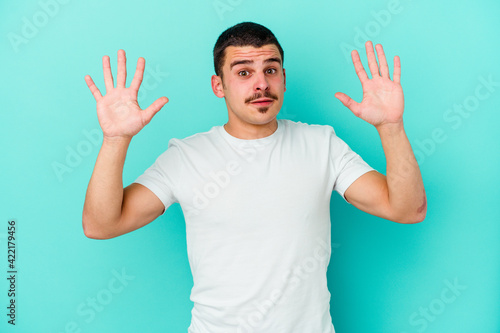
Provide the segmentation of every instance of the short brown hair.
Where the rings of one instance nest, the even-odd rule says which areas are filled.
[[[277,39],[269,29],[259,24],[251,22],[242,22],[227,29],[220,35],[214,47],[213,53],[215,73],[222,78],[222,69],[225,59],[225,49],[229,46],[235,46],[239,47],[244,46],[252,46],[258,48],[267,45],[272,44],[276,45],[280,53],[282,60],[282,67],[284,60],[284,53]]]

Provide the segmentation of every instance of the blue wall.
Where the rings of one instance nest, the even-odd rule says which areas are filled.
[[[104,93],[101,57],[107,54],[115,71],[117,49],[126,49],[130,74],[139,56],[145,57],[147,88],[142,87],[139,102],[144,107],[163,94],[171,100],[132,142],[125,165],[124,182],[128,185],[165,150],[170,138],[182,138],[227,122],[225,103],[212,94],[209,81],[213,72],[212,49],[218,34],[233,24],[249,20],[266,25],[277,35],[284,49],[288,83],[284,106],[279,117],[314,124],[327,124],[372,166],[385,174],[385,159],[376,129],[357,118],[332,95],[339,90],[360,101],[362,90],[348,55],[356,47],[366,67],[363,43],[368,39],[383,45],[392,70],[392,57],[400,55],[402,66],[402,83],[405,94],[405,127],[421,167],[428,198],[427,220],[417,225],[400,225],[364,213],[345,203],[336,192],[332,198],[332,257],[328,272],[332,317],[337,333],[411,332],[500,333],[500,215],[499,202],[500,136],[498,131],[500,92],[500,64],[499,60],[500,4],[493,0],[433,2],[429,0],[285,1],[242,0],[176,1],[73,0],[7,1],[0,2],[1,105],[0,242],[2,275],[7,276],[7,221],[16,221],[16,327],[7,324],[9,280],[1,278],[1,332],[186,332],[190,319],[192,278],[187,260],[184,219],[179,204],[174,204],[167,213],[143,228],[111,240],[100,241],[86,238],[82,232],[81,215],[85,192],[101,142],[94,100],[83,79],[89,73]]]

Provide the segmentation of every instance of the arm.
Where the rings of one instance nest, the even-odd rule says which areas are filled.
[[[398,56],[394,57],[394,81],[390,80],[389,71],[384,53],[381,44],[377,45],[377,53],[379,58],[380,68],[377,64],[372,44],[369,40],[366,46],[369,67],[373,78],[369,79],[362,65],[357,51],[352,52],[354,66],[363,88],[363,99],[361,103],[357,103],[344,93],[336,93],[336,97],[358,117],[374,125],[380,136],[386,159],[387,177],[375,171],[366,173],[357,179],[344,193],[347,200],[356,207],[368,213],[400,223],[416,223],[424,220],[427,208],[426,195],[420,171],[403,126],[403,118],[404,101],[402,88],[400,84],[400,61]]]
[[[85,235],[90,238],[99,239],[105,239],[115,237],[139,228],[152,221],[163,212],[164,207],[161,201],[147,188],[138,184],[132,184],[124,189],[122,182],[123,167],[128,147],[133,136],[139,132],[168,101],[166,97],[159,98],[145,110],[141,110],[137,102],[137,96],[144,72],[145,62],[143,58],[139,58],[135,75],[129,88],[125,88],[126,76],[126,60],[124,50],[119,50],[118,55],[117,85],[115,89],[108,56],[103,57],[103,66],[106,94],[104,98],[89,75],[84,78],[97,103],[98,120],[103,131],[103,142],[87,190],[82,216],[82,225]]]

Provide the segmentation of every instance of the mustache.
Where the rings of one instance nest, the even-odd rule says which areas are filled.
[[[245,100],[245,103],[249,103],[260,98],[270,98],[276,100],[278,100],[278,96],[268,91],[263,92],[265,93],[256,93],[250,97]]]

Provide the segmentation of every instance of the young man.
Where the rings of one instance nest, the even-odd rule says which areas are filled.
[[[108,56],[103,58],[106,93],[104,98],[88,75],[86,81],[97,102],[97,111],[104,138],[88,188],[83,213],[83,229],[87,237],[98,239],[112,238],[137,229],[156,219],[174,202],[180,203],[186,219],[188,256],[194,280],[191,298],[194,303],[189,333],[241,332],[334,332],[329,310],[330,294],[327,287],[326,273],[331,251],[329,203],[332,191],[336,190],[348,202],[368,213],[400,223],[417,223],[424,219],[426,212],[426,197],[419,169],[403,127],[403,94],[400,82],[400,65],[398,56],[394,60],[394,75],[391,81],[382,46],[377,45],[380,68],[377,63],[371,42],[365,43],[372,80],[366,75],[356,50],[352,54],[354,66],[363,87],[363,100],[358,104],[341,92],[334,95],[357,116],[375,126],[380,136],[387,162],[387,176],[382,175],[369,166],[338,137],[330,125],[313,125],[276,118],[282,106],[286,85],[283,50],[271,31],[258,24],[245,22],[230,28],[221,34],[214,48],[215,74],[212,78],[212,87],[216,96],[225,98],[228,111],[228,123],[183,139],[171,139],[167,150],[132,184],[123,189],[122,173],[126,152],[130,141],[169,100],[161,97],[143,111],[137,105],[137,94],[144,71],[144,58],[139,58],[135,75],[130,87],[126,88],[126,64],[124,50],[118,52],[117,83],[114,87]]]

